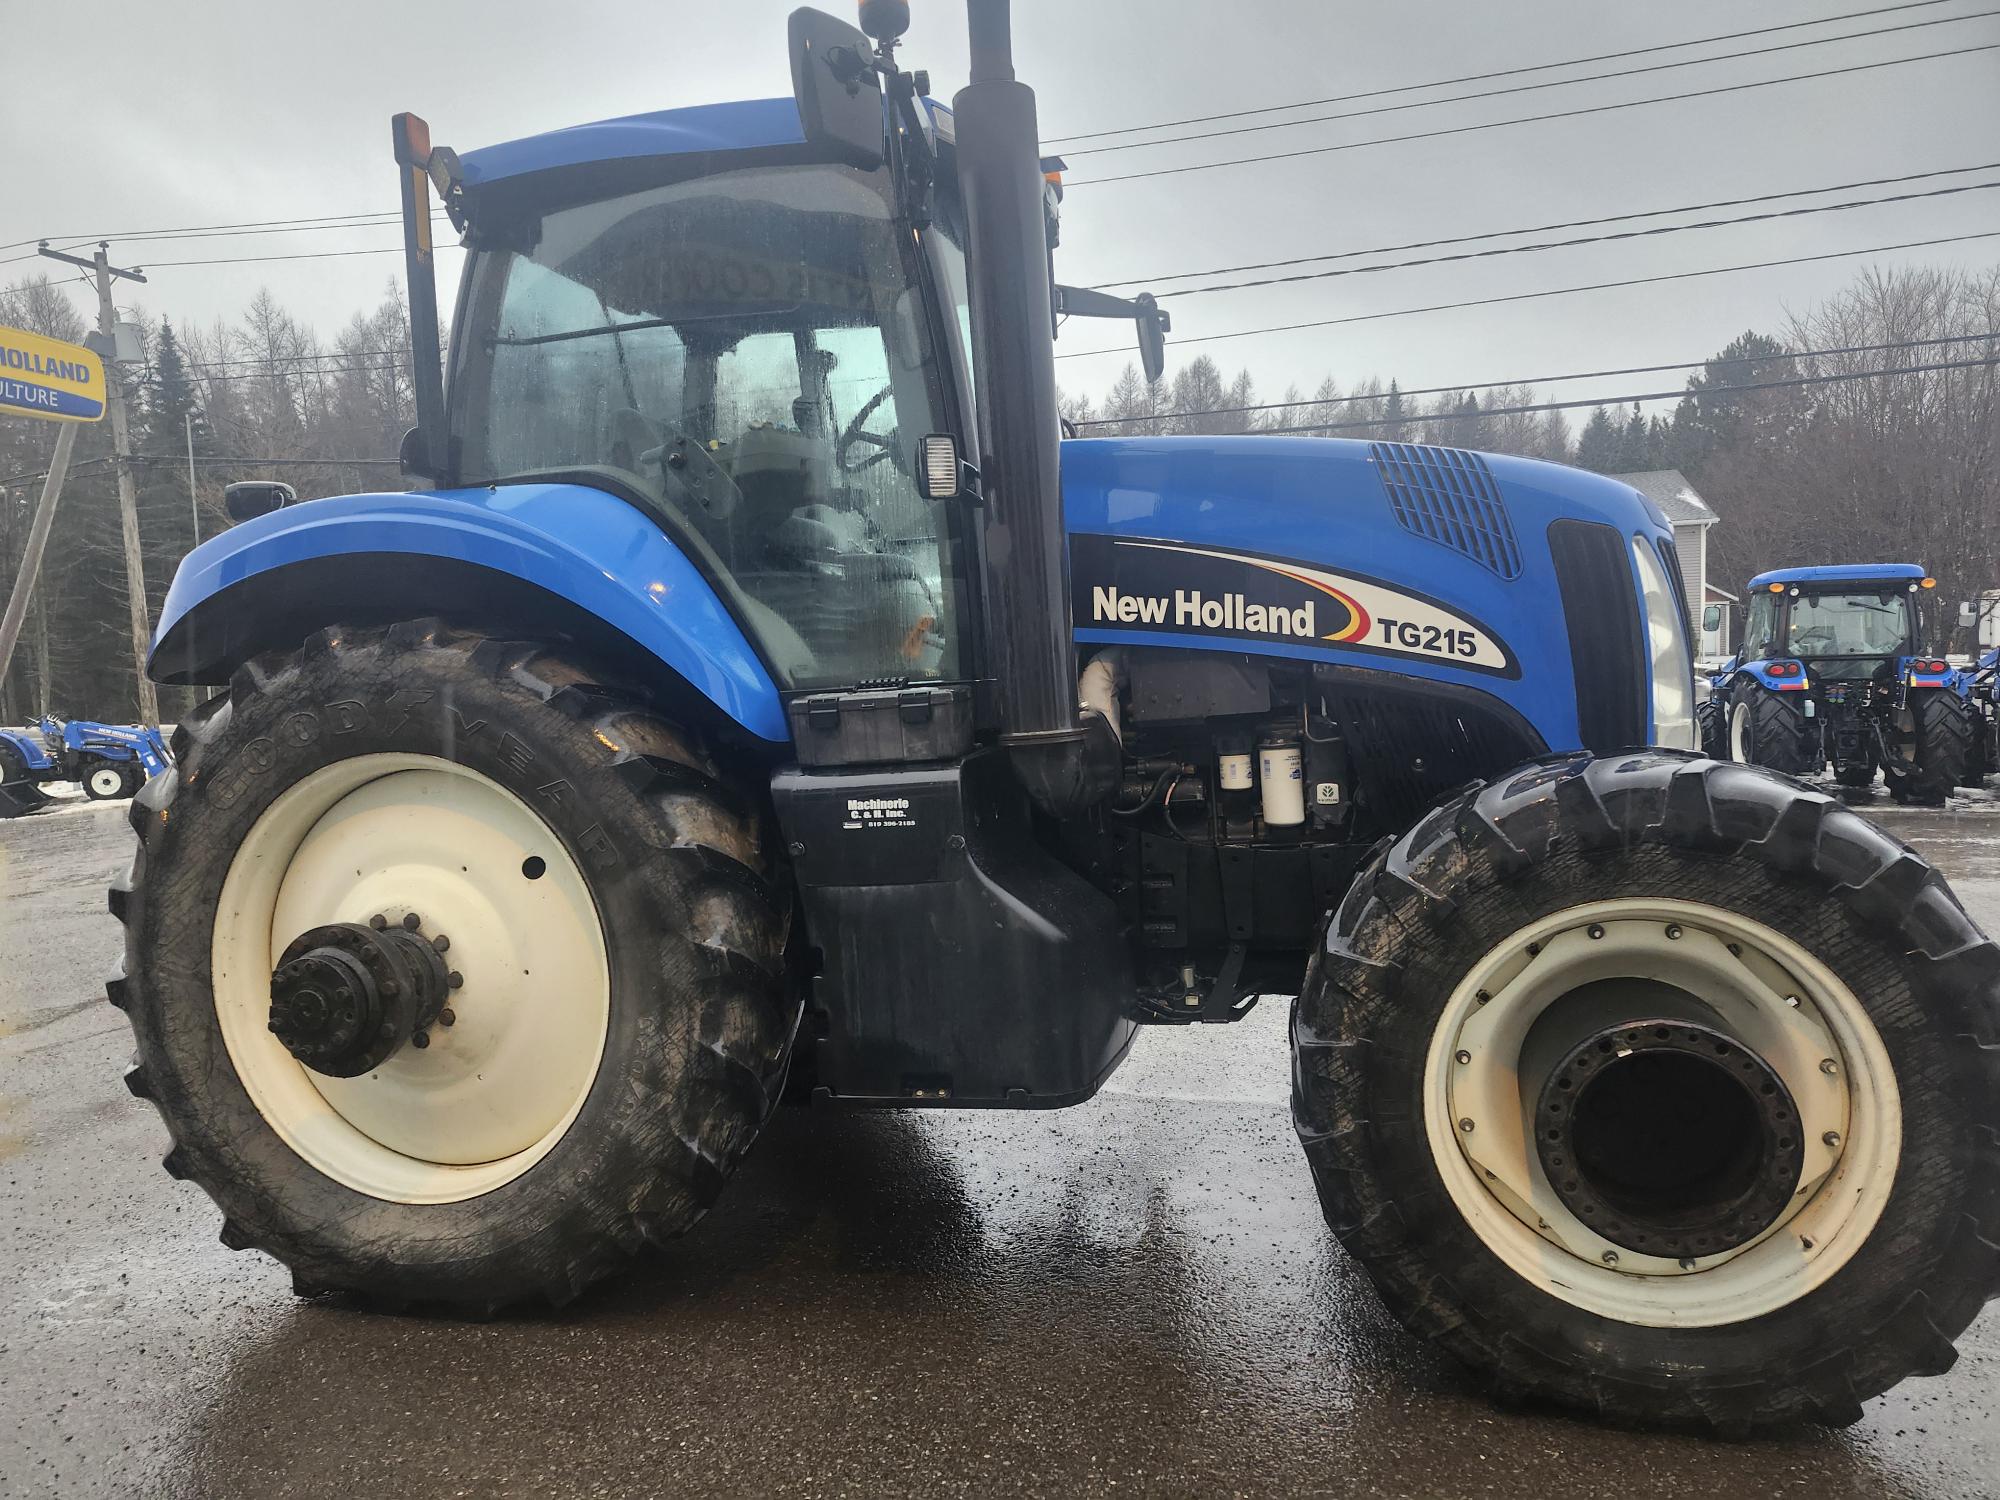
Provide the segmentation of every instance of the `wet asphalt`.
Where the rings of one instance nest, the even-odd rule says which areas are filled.
[[[1288,1119],[1282,1001],[1229,1028],[1149,1031],[1100,1097],[1065,1113],[839,1116],[783,1111],[704,1226],[564,1311],[479,1323],[393,1317],[296,1299],[276,1262],[224,1249],[206,1196],[162,1174],[163,1127],[119,1082],[130,1035],[100,994],[119,942],[102,891],[129,854],[120,805],[0,822],[0,1495],[322,1496],[928,1495],[1737,1496],[2000,1496],[2000,1303],[1965,1333],[1951,1374],[1905,1383],[1844,1432],[1803,1429],[1738,1443],[1621,1431],[1547,1412],[1497,1409],[1388,1318],[1324,1229]],[[2000,796],[1970,797],[1941,814],[1893,810],[1878,794],[1876,811],[1941,865],[1982,924],[2000,930]]]

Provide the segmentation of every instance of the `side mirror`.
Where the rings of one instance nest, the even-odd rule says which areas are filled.
[[[422,427],[413,427],[406,430],[399,444],[398,461],[399,471],[403,476],[429,480],[437,479],[427,438]]]
[[[226,485],[224,492],[225,510],[232,522],[241,523],[268,514],[297,502],[296,492],[291,485],[273,481],[243,481]]]
[[[1164,335],[1171,327],[1169,315],[1158,306],[1152,294],[1143,293],[1134,300],[1141,310],[1136,320],[1142,368],[1148,384],[1157,383],[1162,377],[1164,369]]]
[[[881,85],[868,39],[860,30],[812,8],[802,7],[791,14],[788,25],[790,60],[795,100],[807,144],[824,158],[870,171],[885,160],[885,125]]]
[[[1958,623],[1961,628],[1975,628],[1979,622],[1979,614],[1978,607],[1974,602],[1963,601],[1958,604]]]

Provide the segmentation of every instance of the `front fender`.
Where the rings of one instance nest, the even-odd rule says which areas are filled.
[[[652,519],[616,496],[581,484],[539,483],[440,491],[365,494],[306,502],[241,524],[196,548],[183,562],[166,599],[149,664],[150,675],[167,682],[223,682],[239,663],[260,650],[293,644],[312,629],[357,618],[394,619],[492,603],[500,622],[527,628],[516,616],[528,600],[535,618],[583,618],[679,676],[740,727],[765,742],[784,743],[790,736],[773,677],[710,582]]]

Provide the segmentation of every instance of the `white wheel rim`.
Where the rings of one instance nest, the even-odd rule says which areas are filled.
[[[265,1121],[300,1157],[327,1176],[369,1196],[404,1203],[456,1202],[492,1191],[526,1172],[556,1144],[583,1106],[601,1061],[609,1024],[609,972],[602,926],[582,873],[550,829],[519,798],[474,771],[432,757],[400,754],[357,757],[321,769],[284,791],[257,821],[235,854],[221,894],[212,944],[213,990],[221,1032],[236,1072]],[[393,923],[412,910],[421,917],[423,934],[448,936],[447,964],[464,978],[449,1000],[455,1024],[431,1026],[427,1048],[404,1045],[370,1074],[338,1079],[305,1069],[268,1030],[271,970],[286,944],[311,927],[384,915]]]
[[[1729,722],[1729,739],[1730,759],[1745,764],[1751,763],[1748,744],[1748,702],[1739,702],[1731,707]]]
[[[122,791],[124,782],[123,772],[107,767],[99,767],[89,773],[87,787],[98,796],[104,798],[113,797]]]
[[[1882,1038],[1854,993],[1805,949],[1763,924],[1713,906],[1664,899],[1620,899],[1571,907],[1516,932],[1475,964],[1451,995],[1432,1037],[1425,1069],[1425,1129],[1433,1160],[1457,1209],[1488,1249],[1519,1276],[1569,1304],[1617,1321],[1646,1326],[1709,1327],[1755,1319],[1804,1297],[1838,1271],[1871,1236],[1892,1189],[1901,1146],[1900,1095]],[[1789,1204],[1764,1232],[1746,1244],[1687,1262],[1639,1254],[1600,1235],[1573,1215],[1548,1181],[1534,1142],[1536,1096],[1547,1073],[1524,1075],[1521,1045],[1534,1022],[1558,999],[1594,979],[1630,976],[1661,980],[1708,1001],[1701,1021],[1734,1037],[1772,1067],[1796,1101],[1806,1157]]]

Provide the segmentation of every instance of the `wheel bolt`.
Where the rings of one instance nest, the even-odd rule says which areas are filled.
[[[1825,1145],[1831,1148],[1837,1148],[1840,1144],[1842,1139],[1838,1132],[1830,1130],[1823,1133],[1822,1140]]]
[[[1459,1120],[1459,1127],[1463,1133],[1473,1133],[1475,1126],[1474,1122],[1470,1117]]]
[[[1458,1063],[1462,1065],[1471,1063],[1471,1055],[1469,1051],[1464,1049],[1459,1049],[1455,1054],[1455,1058]]]
[[[438,952],[442,953],[448,951],[450,947],[450,938],[446,935],[441,933],[432,939],[432,947]]]
[[[1696,1262],[1693,1258],[1683,1257],[1678,1260],[1678,1267],[1685,1271],[1693,1271],[1696,1267]]]
[[[1618,1252],[1607,1250],[1601,1254],[1601,1260],[1608,1265],[1616,1265],[1620,1258]]]
[[[1838,1070],[1836,1062],[1832,1058],[1821,1059],[1819,1066],[1821,1073],[1830,1076],[1834,1076]]]
[[[1484,1004],[1491,1000],[1491,996],[1489,992],[1482,989],[1476,993],[1476,999],[1477,1003]]]
[[[420,1050],[425,1049],[431,1044],[427,1032],[419,1030],[413,1034],[412,1044]]]
[[[368,924],[371,928],[377,931],[385,930],[388,924],[385,914],[377,913],[370,917]]]
[[[1605,934],[1605,930],[1602,925],[1593,923],[1587,929],[1587,936],[1592,940],[1601,940]]]
[[[1801,1004],[1800,996],[1792,995],[1786,995],[1785,1002],[1789,1008],[1799,1008]]]
[[[447,1007],[441,1010],[438,1019],[441,1025],[448,1028],[455,1024],[456,1017],[453,1009]]]
[[[420,928],[422,920],[419,914],[413,911],[405,914],[401,924],[405,930],[413,932]]]
[[[456,971],[451,971],[448,976],[448,987],[454,990],[461,988],[464,982],[462,974]]]
[[[1683,929],[1677,924],[1668,924],[1665,929],[1665,935],[1668,940],[1679,940],[1683,935]]]

